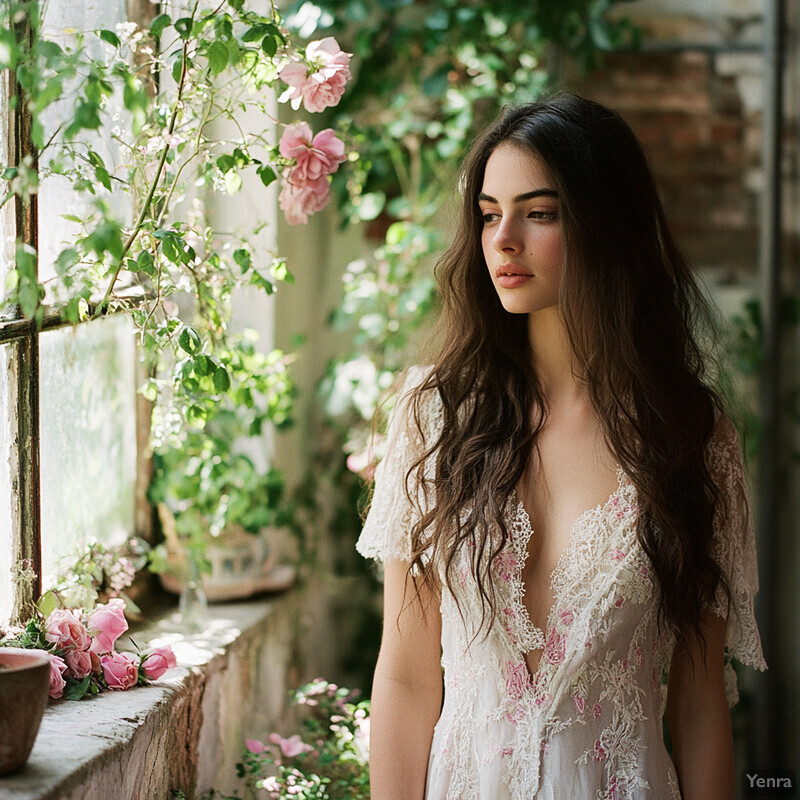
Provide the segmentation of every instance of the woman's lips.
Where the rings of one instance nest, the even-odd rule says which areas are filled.
[[[510,289],[517,288],[525,284],[534,277],[529,271],[516,265],[510,264],[505,264],[496,268],[496,277],[498,285],[503,288]]]

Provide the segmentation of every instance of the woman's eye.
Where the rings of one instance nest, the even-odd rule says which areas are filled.
[[[481,214],[484,224],[495,222],[499,218],[499,214],[492,212],[485,212]]]
[[[529,217],[534,219],[548,221],[554,221],[558,219],[558,215],[557,211],[534,210],[530,212]]]

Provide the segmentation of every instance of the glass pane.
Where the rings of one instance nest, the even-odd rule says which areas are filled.
[[[7,202],[0,209],[0,293],[5,298],[6,278],[13,264],[15,237],[14,202]],[[4,169],[11,159],[8,130],[9,114],[4,113],[0,115],[0,169]],[[8,97],[9,85],[9,70],[1,70],[0,75],[0,97],[4,98]],[[13,309],[6,308],[5,299],[0,302],[0,316],[7,318],[14,317]]]
[[[62,218],[66,214],[84,218],[90,211],[90,195],[74,191],[69,180],[62,176],[54,175],[43,178],[39,191],[39,278],[46,286],[56,276],[55,259],[68,242],[73,240],[82,228],[79,224]],[[98,29],[115,30],[117,24],[126,21],[126,0],[84,0],[77,2],[61,1],[44,4],[43,35],[65,47],[75,47],[74,32],[87,32]],[[109,98],[104,113],[104,125],[98,133],[83,130],[79,136],[80,141],[89,143],[102,157],[109,171],[113,175],[121,160],[118,146],[108,134],[113,124],[111,120],[123,112],[121,97],[119,93]],[[75,98],[68,95],[63,99],[53,104],[42,114],[45,142],[62,126],[68,113],[74,109]],[[130,197],[117,193],[110,199],[101,189],[99,194],[109,201],[117,219],[124,224],[130,219]],[[103,60],[105,45],[94,37],[85,38],[84,47],[87,56]]]
[[[0,350],[0,624],[8,621],[12,608],[12,591],[13,587],[11,570],[12,538],[13,534],[11,508],[12,484],[10,470],[11,443],[15,437],[15,431],[12,430],[11,409],[9,398],[9,361],[13,356],[15,345],[1,345]]]
[[[134,531],[136,452],[136,350],[133,330],[129,318],[118,316],[69,328],[46,331],[40,335],[40,399],[43,580],[46,586],[60,567],[68,567],[91,538],[105,544],[120,543]]]

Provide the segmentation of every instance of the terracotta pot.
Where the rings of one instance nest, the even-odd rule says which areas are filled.
[[[19,770],[26,762],[34,744],[49,697],[50,681],[50,657],[45,651],[2,647],[0,651],[0,718],[0,776]]]

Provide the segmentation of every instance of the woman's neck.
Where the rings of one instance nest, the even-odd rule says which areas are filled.
[[[545,399],[550,406],[587,396],[587,385],[575,372],[575,358],[564,323],[556,306],[529,314],[528,319],[528,333],[533,366]]]

